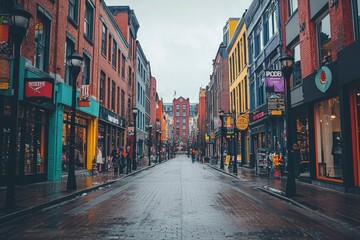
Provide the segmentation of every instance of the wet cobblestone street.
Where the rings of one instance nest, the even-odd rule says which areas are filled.
[[[350,229],[346,224],[334,221],[330,219],[290,204],[259,190],[256,183],[230,177],[199,163],[192,164],[190,159],[185,156],[180,156],[155,167],[126,178],[106,187],[61,204],[1,225],[0,232],[1,239],[148,239],[287,239],[358,239],[359,235],[356,229]]]

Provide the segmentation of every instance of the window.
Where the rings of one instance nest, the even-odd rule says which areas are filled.
[[[253,63],[254,53],[254,48],[252,35],[251,35],[248,40],[249,46],[248,52],[249,56],[248,55],[249,59],[249,64],[252,64]]]
[[[130,65],[128,68],[128,85],[131,86],[132,84],[132,70]]]
[[[186,112],[182,112],[182,116],[186,117]]]
[[[342,181],[342,170],[343,162],[341,158],[342,149],[341,146],[342,145],[341,132],[340,105],[339,98],[337,95],[336,97],[322,101],[314,105],[315,111],[315,137],[316,135],[315,143],[316,147],[317,177],[320,178],[330,178]]]
[[[263,73],[259,73],[257,77],[257,92],[258,106],[263,105],[261,104],[265,103],[265,89],[264,78]]]
[[[185,110],[186,110],[186,105],[182,105],[182,109]]]
[[[125,117],[124,116],[125,114],[125,93],[122,89],[121,92],[121,116]]]
[[[302,77],[301,76],[301,67],[300,50],[300,44],[298,43],[292,50],[292,54],[294,58],[294,66],[293,79],[292,84],[293,82],[293,87],[297,86],[301,84]]]
[[[255,98],[255,81],[252,81],[250,84],[250,106],[251,110],[254,110],[256,105]]]
[[[120,76],[121,70],[121,52],[119,48],[118,50],[118,56],[117,54],[118,58],[118,64],[117,71]]]
[[[122,58],[121,71],[121,75],[124,80],[125,76],[125,57],[122,53]]]
[[[91,61],[90,57],[85,54],[84,55],[84,63],[83,72],[82,85],[90,85],[90,67]]]
[[[275,6],[271,8],[270,8],[266,17],[266,19],[264,25],[264,45],[276,34],[277,30],[277,21],[276,8]]]
[[[180,120],[179,118],[176,118],[176,123],[179,124]]]
[[[256,26],[255,39],[255,49],[254,56],[255,58],[259,55],[262,50],[263,46],[263,40],[262,36],[263,34],[262,29],[261,22],[259,22],[257,28]]]
[[[49,53],[50,31],[50,20],[42,14],[43,13],[38,12],[35,24],[35,58],[34,63],[35,67],[45,72],[48,72],[49,58]]]
[[[182,120],[183,125],[184,124],[186,124],[186,119],[184,117]]]
[[[70,19],[76,23],[78,22],[78,0],[69,0],[68,16],[69,18]]]
[[[352,3],[353,7],[354,25],[355,39],[359,39],[360,37],[360,0],[353,0]]]
[[[289,16],[290,16],[297,10],[298,6],[298,0],[288,0],[288,8]]]
[[[68,58],[75,50],[75,42],[73,41],[68,37],[66,38],[65,53],[65,59],[64,57],[65,63],[65,75],[64,82],[69,85],[71,84],[72,86],[72,82],[70,82],[71,76],[70,77],[69,63]]]
[[[115,40],[116,39],[113,39],[112,52],[112,64],[113,68],[116,68],[116,64],[117,56],[116,57],[117,51],[117,44]]]
[[[178,103],[176,106],[176,110],[179,110],[180,109],[180,105]]]
[[[111,94],[111,110],[113,110],[114,112],[115,108],[115,102],[116,94],[115,96],[116,86],[114,81],[112,81]]]
[[[101,49],[101,53],[104,54],[102,55],[106,57],[107,41],[106,43],[107,39],[106,40],[107,36],[107,29],[104,23],[102,26],[102,39],[101,37],[102,42]]]
[[[100,92],[99,96],[100,100],[100,103],[103,105],[105,101],[105,81],[106,77],[104,72],[102,71],[101,70],[100,77]]]
[[[328,12],[317,25],[316,27],[317,31],[318,43],[319,58],[320,66],[324,65],[331,62],[331,51],[330,44],[331,40],[330,19],[329,13]]]
[[[109,42],[108,47],[108,60],[111,61],[112,53],[112,46],[111,48],[112,42],[112,37],[110,33],[109,32],[108,40],[109,38],[108,44]]]
[[[86,4],[85,15],[84,22],[85,26],[84,29],[84,33],[87,38],[92,41],[93,37],[93,16],[94,10],[92,5],[87,1]]]

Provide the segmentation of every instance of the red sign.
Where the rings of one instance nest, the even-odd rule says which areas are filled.
[[[53,81],[48,79],[25,79],[25,97],[28,98],[42,98],[52,100],[53,98]]]

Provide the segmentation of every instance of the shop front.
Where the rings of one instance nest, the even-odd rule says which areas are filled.
[[[55,87],[56,101],[56,108],[54,113],[50,117],[50,121],[49,126],[52,131],[51,135],[48,139],[49,149],[49,167],[48,180],[60,180],[62,173],[68,171],[70,144],[70,132],[71,124],[75,124],[75,169],[92,169],[92,162],[96,155],[96,149],[97,139],[96,135],[98,126],[99,104],[94,99],[90,98],[88,106],[79,106],[79,102],[77,101],[75,122],[71,123],[71,115],[72,87],[62,82],[58,82]],[[80,95],[80,92],[77,92],[77,100]]]
[[[309,132],[309,154],[311,179],[322,185],[343,189],[345,178],[344,173],[347,160],[344,157],[343,150],[346,145],[351,144],[351,138],[344,133],[344,125],[346,121],[346,116],[350,114],[345,112],[344,105],[349,104],[345,97],[346,90],[340,86],[341,78],[338,69],[338,60],[322,67],[312,74],[305,78],[303,82],[304,102],[309,110],[309,119],[299,119],[298,132],[300,132],[299,140],[306,137],[301,135],[308,126]],[[306,146],[308,144],[306,141],[302,143]]]
[[[124,147],[126,143],[125,140],[125,129],[126,123],[125,119],[100,105],[99,112],[99,118],[98,131],[97,144],[99,148],[102,148],[104,156],[110,156],[113,147],[120,147],[118,148]]]
[[[40,73],[31,66],[25,67],[25,62],[23,58],[20,62],[21,66],[20,71],[20,77],[18,123],[17,153],[9,153],[11,128],[11,122],[14,121],[10,116],[12,99],[4,94],[0,95],[0,154],[0,181],[2,186],[7,184],[8,167],[9,161],[16,161],[16,184],[27,184],[47,180],[48,164],[49,155],[48,153],[49,117],[53,112],[54,108],[53,96],[54,90],[54,81],[51,77],[44,73]]]

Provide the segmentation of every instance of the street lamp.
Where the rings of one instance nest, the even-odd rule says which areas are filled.
[[[234,121],[234,131],[233,148],[234,160],[233,173],[237,173],[238,172],[237,165],[237,151],[238,137],[238,133],[236,125],[236,112],[233,113]]]
[[[137,170],[136,152],[136,139],[137,141],[136,130],[137,126],[136,125],[136,118],[138,113],[138,109],[136,108],[132,108],[134,123],[134,134],[133,151],[133,170]]]
[[[83,57],[76,52],[73,52],[68,58],[69,64],[69,68],[72,78],[72,99],[71,112],[70,135],[70,142],[69,161],[69,165],[67,185],[67,190],[76,190],[77,188],[75,173],[75,148],[76,150],[75,141],[75,128],[76,106],[76,102],[77,82],[77,78],[81,70],[83,59]]]
[[[159,145],[159,163],[161,163],[161,155],[162,143],[161,139],[162,141],[161,136],[162,133],[160,129],[159,132],[160,139],[159,142],[160,140]]]
[[[290,78],[293,71],[293,66],[294,58],[291,56],[286,54],[281,56],[279,60],[281,63],[282,69],[281,69],[286,81],[286,118],[286,128],[287,144],[288,172],[287,182],[286,187],[285,194],[288,198],[296,195],[296,188],[294,172],[294,159],[290,155],[292,147],[291,121],[291,107],[290,84]]]
[[[152,126],[150,123],[148,126],[149,133],[148,146],[148,152],[149,166],[151,166],[151,154],[152,138]]]
[[[17,141],[18,133],[18,119],[19,97],[19,79],[20,57],[21,44],[27,32],[31,15],[30,13],[23,9],[20,5],[16,5],[11,11],[12,15],[12,21],[11,28],[12,40],[14,43],[14,63],[12,83],[12,87],[11,112],[11,127],[11,131],[8,155],[12,154],[14,157],[13,161],[8,161],[8,179],[7,183],[6,204],[6,208],[15,208],[15,200],[16,202],[15,193],[16,169],[16,164],[18,157]]]
[[[223,152],[223,134],[224,118],[224,111],[220,109],[219,111],[219,115],[221,122],[221,129],[220,133],[221,139],[221,154],[220,158],[221,156],[220,163],[220,169],[224,169]]]

